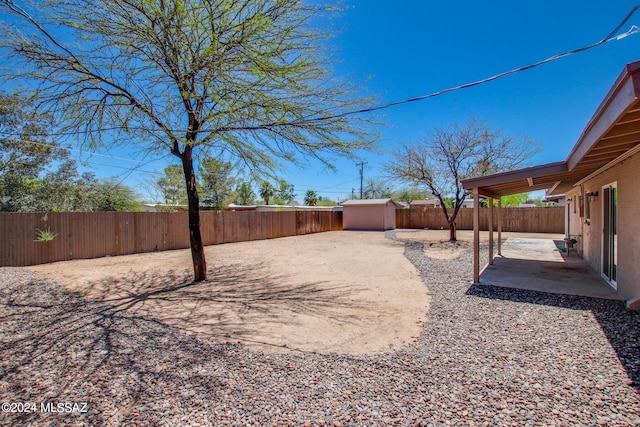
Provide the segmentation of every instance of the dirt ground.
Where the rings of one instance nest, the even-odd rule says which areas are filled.
[[[191,258],[189,250],[181,250],[84,260],[67,261],[35,266],[30,269],[67,287],[71,293],[83,295],[138,315],[150,317],[206,339],[225,342],[239,341],[252,348],[273,351],[337,352],[355,354],[385,351],[410,342],[419,335],[429,307],[430,296],[417,271],[405,257],[403,243],[386,239],[383,232],[345,232],[340,231],[276,239],[210,246],[206,248],[208,281],[192,284]]]
[[[193,284],[190,251],[181,250],[61,262],[29,267],[34,271],[68,288],[69,292],[104,302],[120,310],[152,318],[203,338],[223,342],[240,342],[251,348],[272,351],[292,351],[359,354],[387,351],[411,342],[418,336],[428,313],[430,294],[415,268],[404,256],[404,243],[385,238],[384,232],[337,231],[302,236],[210,246],[206,247],[208,281]],[[448,230],[396,230],[396,237],[423,242],[426,256],[444,259],[454,258],[472,247],[472,231],[458,231],[458,242],[450,244]],[[537,237],[533,234],[503,233],[503,238],[520,236]],[[481,233],[481,241],[486,242],[488,233]]]

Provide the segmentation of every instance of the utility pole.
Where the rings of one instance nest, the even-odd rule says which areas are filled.
[[[364,165],[368,162],[366,162],[363,161],[358,164],[355,164],[360,166],[360,199],[364,198],[363,197],[363,175]]]

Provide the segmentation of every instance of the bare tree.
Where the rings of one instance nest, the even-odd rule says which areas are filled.
[[[404,144],[393,153],[393,160],[387,163],[385,167],[388,174],[395,179],[410,184],[422,185],[439,200],[450,229],[450,241],[456,241],[456,217],[466,197],[460,180],[516,169],[524,165],[530,157],[540,150],[539,144],[504,136],[501,132],[492,130],[473,118],[462,124],[455,124],[448,129],[434,129],[427,137],[412,145]],[[446,207],[445,200],[448,196],[453,199],[453,207],[451,213]]]
[[[385,179],[379,178],[367,178],[364,185],[363,192],[363,199],[375,199],[388,198],[392,197],[393,190],[389,184]]]
[[[194,164],[195,150],[200,146],[217,153],[220,161],[234,160],[251,169],[272,170],[281,165],[280,161],[298,161],[300,155],[308,155],[330,164],[331,158],[371,147],[372,138],[368,121],[343,113],[371,105],[372,100],[356,97],[357,89],[347,80],[335,80],[328,65],[332,62],[324,46],[330,31],[316,29],[312,25],[334,8],[297,0],[51,0],[29,12],[12,0],[0,0],[0,17],[4,15],[0,45],[8,54],[10,72],[4,77],[23,79],[43,96],[43,107],[50,107],[65,132],[78,134],[91,147],[118,144],[139,146],[143,151],[158,152],[166,150],[180,159],[185,179],[189,209],[189,229],[195,281],[206,279],[206,264],[200,229],[199,201]]]

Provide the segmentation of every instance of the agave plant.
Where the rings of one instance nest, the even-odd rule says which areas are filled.
[[[53,233],[50,229],[51,228],[44,229],[46,230],[37,229],[36,242],[46,242],[53,241],[57,234]]]

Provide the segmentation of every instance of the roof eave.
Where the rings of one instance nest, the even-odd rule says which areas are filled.
[[[626,65],[598,107],[565,161],[536,166],[519,170],[470,179],[461,181],[466,190],[477,188],[481,194],[505,195],[540,189],[551,189],[548,194],[559,194],[570,190],[576,183],[595,172],[593,166],[605,167],[615,161],[614,155],[620,156],[626,154],[617,149],[611,149],[617,145],[624,145],[627,151],[633,144],[633,139],[608,146],[604,149],[599,147],[600,140],[607,135],[609,139],[620,136],[611,133],[630,132],[627,128],[615,128],[628,113],[637,121],[637,110],[640,103],[640,60]],[[630,122],[625,125],[629,127]]]
[[[600,139],[604,135],[616,124],[619,118],[634,105],[640,96],[640,60],[626,65],[588,123],[566,160],[569,170],[572,170],[594,146]]]
[[[535,178],[551,174],[566,172],[567,170],[567,166],[566,162],[555,162],[522,169],[480,177],[467,179],[461,181],[464,189],[469,190],[473,188],[483,187],[497,184],[511,180],[519,180],[531,178]]]

